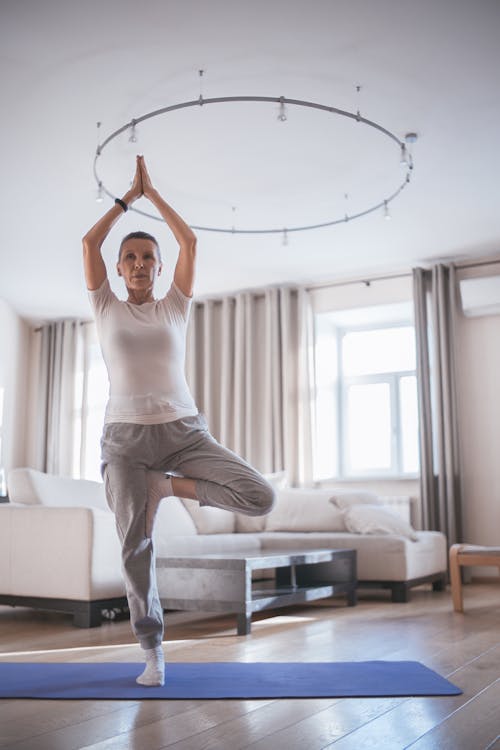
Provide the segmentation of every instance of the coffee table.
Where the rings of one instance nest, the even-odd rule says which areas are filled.
[[[246,635],[250,633],[252,612],[301,603],[342,594],[346,595],[349,607],[356,605],[356,551],[349,549],[313,549],[309,550],[241,552],[162,557],[157,560],[157,577],[160,600],[164,609],[237,613],[237,635]],[[252,572],[257,569],[276,569],[275,580],[252,582]]]

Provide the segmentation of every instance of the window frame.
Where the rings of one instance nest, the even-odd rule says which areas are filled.
[[[383,479],[414,479],[420,476],[418,472],[403,472],[403,431],[401,407],[401,395],[400,384],[403,377],[416,376],[416,370],[402,370],[354,376],[343,376],[343,354],[342,340],[345,335],[359,331],[375,331],[387,329],[414,327],[414,321],[410,318],[367,324],[340,326],[336,328],[335,341],[338,370],[336,387],[337,405],[337,452],[336,461],[339,476],[331,478],[342,481],[365,480],[370,478]],[[391,411],[391,465],[389,469],[352,470],[348,465],[348,426],[347,411],[348,389],[351,385],[389,383]]]

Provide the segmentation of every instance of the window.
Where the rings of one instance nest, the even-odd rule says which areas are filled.
[[[379,309],[378,321],[373,323],[374,314],[367,309],[364,316],[358,311],[317,315],[316,326],[316,424],[315,479],[414,475],[419,471],[415,335],[408,313],[406,319],[390,319],[389,313],[401,315],[403,309],[399,305],[386,310],[389,320],[384,321]]]
[[[94,325],[88,323],[84,328],[84,334],[79,343],[80,349],[78,353],[79,368],[77,368],[76,379],[74,411],[74,432],[75,438],[73,452],[73,477],[102,481],[100,473],[100,440],[103,428],[105,407],[108,399],[109,385],[106,368],[103,360]]]

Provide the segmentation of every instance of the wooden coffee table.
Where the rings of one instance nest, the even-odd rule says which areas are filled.
[[[237,635],[250,634],[252,613],[266,609],[287,606],[342,594],[346,596],[349,607],[356,605],[356,551],[348,549],[313,549],[314,550],[273,551],[209,554],[164,557],[157,559],[157,575],[160,600],[164,609],[237,613]],[[276,572],[275,580],[252,582],[252,574],[254,570],[275,568]]]

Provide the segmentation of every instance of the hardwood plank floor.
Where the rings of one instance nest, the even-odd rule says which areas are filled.
[[[409,747],[420,750],[500,750],[500,587],[494,583],[471,584],[465,588],[466,613],[453,613],[449,592],[433,592],[424,587],[414,590],[409,604],[392,604],[385,592],[361,592],[357,607],[347,608],[342,600],[324,600],[299,608],[289,608],[255,616],[251,636],[237,637],[234,617],[207,617],[186,613],[166,613],[166,661],[301,661],[386,659],[419,660],[462,688],[464,695],[434,698],[334,699],[234,701],[68,701],[0,700],[0,748],[16,750],[160,750],[165,747],[174,750],[324,750],[402,750]],[[1,661],[141,661],[141,651],[132,638],[129,622],[107,623],[100,628],[87,630],[74,629],[69,616],[0,606]]]

